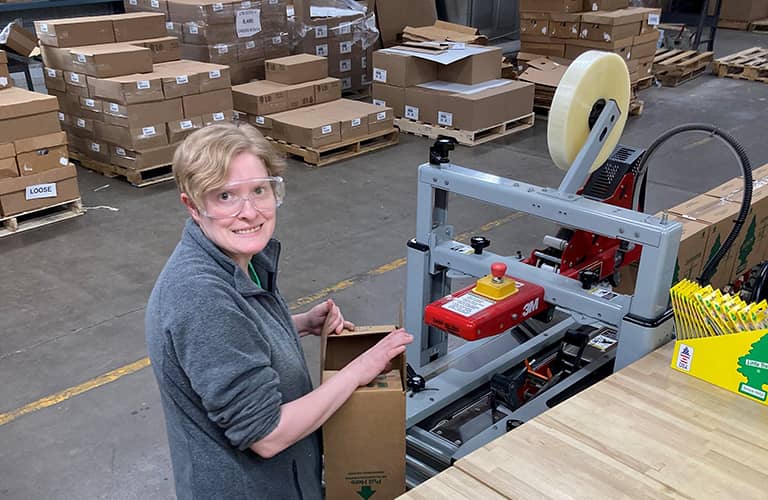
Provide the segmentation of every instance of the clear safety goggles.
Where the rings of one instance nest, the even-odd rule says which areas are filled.
[[[224,219],[238,216],[244,208],[245,200],[249,201],[252,207],[257,210],[265,213],[273,211],[282,203],[285,193],[284,178],[277,176],[270,177],[256,178],[229,183],[223,186],[204,193],[203,198],[204,207],[203,215],[213,219]]]

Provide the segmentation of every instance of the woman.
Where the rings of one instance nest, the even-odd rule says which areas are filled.
[[[178,497],[182,499],[321,499],[321,451],[317,430],[348,398],[356,388],[373,380],[413,339],[405,330],[396,330],[314,391],[299,339],[300,335],[319,334],[325,322],[336,332],[355,327],[343,317],[338,307],[330,300],[302,314],[291,315],[275,284],[280,244],[272,238],[276,223],[276,210],[283,198],[282,161],[254,127],[226,124],[207,127],[190,135],[174,154],[173,169],[182,202],[190,215],[179,243],[156,282],[147,307],[146,334],[149,353],[161,393]]]

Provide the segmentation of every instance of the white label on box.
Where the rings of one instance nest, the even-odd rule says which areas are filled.
[[[660,22],[660,18],[659,14],[649,14],[648,21],[648,25],[653,26],[658,25]]]
[[[405,105],[405,110],[404,114],[406,118],[414,120],[418,120],[419,118],[419,108],[413,106]]]
[[[351,27],[352,23],[346,22],[345,23],[341,23],[338,28],[339,32],[339,34],[350,34],[351,32]]]
[[[609,42],[611,41],[611,37],[609,33],[605,32],[603,34],[603,38],[605,42]]]
[[[251,49],[255,48],[255,41],[251,40],[252,41],[247,41],[245,45],[246,49]]]
[[[193,122],[190,120],[183,120],[179,122],[179,125],[182,130],[186,130],[192,128],[193,128]]]
[[[141,81],[137,81],[137,89],[141,90],[145,90],[150,89],[151,85],[149,80],[139,80]]]
[[[547,26],[543,26],[541,30],[542,35],[547,35],[548,28]]]
[[[225,116],[223,112],[217,112],[212,114],[213,121],[223,121],[225,118]]]
[[[236,24],[237,36],[241,38],[253,36],[261,32],[262,30],[260,19],[260,9],[248,9],[246,10],[239,10],[236,14]]]
[[[66,157],[60,157],[59,162],[61,165],[66,166],[69,164],[69,159]]]
[[[119,112],[119,105],[115,103],[109,103],[109,110],[112,112]]]
[[[328,134],[332,132],[332,125],[325,125],[321,127],[321,133],[325,135],[326,134]]]
[[[339,61],[339,71],[342,72],[346,72],[351,71],[352,67],[351,59],[344,59]]]
[[[55,69],[48,68],[46,71],[49,78],[54,78],[56,77],[56,73]]]
[[[271,5],[277,5],[279,1],[280,0],[268,0],[268,4]]]
[[[323,44],[321,45],[317,45],[316,48],[316,54],[317,56],[326,57],[328,56],[328,46],[327,44]]]
[[[150,3],[151,8],[159,9],[160,7],[159,0],[151,0]]]
[[[95,107],[95,102],[93,99],[87,98],[85,100],[84,98],[84,103],[85,103],[87,107],[91,107],[91,108]]]
[[[48,33],[49,29],[47,24],[43,23],[44,24],[40,24],[40,31],[44,33]]]
[[[583,38],[587,38],[588,34],[588,30],[586,29],[582,29],[580,37]]]
[[[3,87],[7,86],[9,82],[7,77],[3,77],[5,76],[1,77],[0,78],[0,86],[4,86]]]
[[[83,54],[77,54],[76,57],[78,62],[81,63],[85,63],[87,60],[86,56]]]
[[[222,11],[224,7],[222,3],[214,3],[212,6],[213,11],[216,12]]]
[[[249,9],[253,6],[252,5],[251,1],[246,0],[241,2],[240,7],[243,9]]]
[[[578,25],[573,25],[571,28],[571,30],[572,34],[577,35],[578,35]]]
[[[133,6],[137,6],[138,3],[137,0],[129,0],[129,4]]]
[[[165,24],[167,32],[168,31],[174,31],[174,23],[172,22],[166,22]]]
[[[220,70],[213,70],[209,72],[209,78],[212,79],[216,79],[221,77],[221,75]]]
[[[85,128],[86,124],[85,120],[81,118],[78,118],[76,122],[77,126],[81,128]]]
[[[277,36],[272,37],[272,44],[275,45],[280,45],[282,42],[282,37],[279,35]]]
[[[351,89],[352,87],[352,82],[351,77],[346,77],[341,79],[342,85],[342,89],[344,90]]]
[[[377,121],[380,121],[386,119],[386,111],[381,111],[383,112],[378,112],[376,116]]]
[[[592,6],[592,11],[598,11],[599,9],[599,5],[597,3],[593,3]]]
[[[361,123],[361,119],[359,118],[355,118],[351,120],[351,125],[352,127],[356,127],[360,125]]]
[[[125,157],[126,155],[126,150],[120,147],[116,147],[115,151],[118,156],[122,156]]]
[[[197,34],[199,33],[199,29],[198,25],[194,23],[190,23],[188,26],[188,27],[190,34]]]
[[[80,77],[78,74],[74,73],[70,73],[70,80],[75,83],[80,83]]]
[[[142,130],[142,135],[145,136],[152,136],[156,135],[156,130],[154,126],[149,126],[147,127],[143,127]]]
[[[94,152],[100,152],[101,147],[100,144],[93,142],[91,142],[90,147]]]
[[[266,124],[265,123],[265,118],[262,116],[256,116],[255,119],[256,123],[260,125]]]
[[[350,41],[344,41],[339,43],[339,50],[341,54],[344,54],[351,53],[352,49],[352,42]]]
[[[228,46],[224,44],[219,44],[215,46],[217,50],[219,55],[225,54],[229,52]]]
[[[47,183],[45,184],[39,184],[27,186],[25,192],[25,199],[29,200],[45,198],[53,198],[57,196],[56,183]]]
[[[466,44],[464,43],[453,43],[455,44],[451,45],[451,49],[458,50],[465,50],[466,48]]]
[[[367,67],[367,56],[361,56],[361,67],[362,69],[366,69]]]
[[[438,111],[438,124],[441,125],[448,126],[452,126],[452,117],[453,117],[452,113],[440,111]]]
[[[65,120],[65,116],[64,113],[60,112],[58,112],[58,117],[59,121],[63,121]]]
[[[317,25],[319,26],[315,26],[314,30],[315,34],[315,38],[327,38],[327,25]]]
[[[177,85],[181,85],[186,84],[189,82],[188,75],[178,75],[180,76],[176,76],[175,80]]]
[[[382,100],[378,99],[372,99],[372,103],[375,105],[380,106],[386,106],[386,102]]]
[[[387,82],[387,70],[373,67],[373,80],[378,82],[385,83]]]

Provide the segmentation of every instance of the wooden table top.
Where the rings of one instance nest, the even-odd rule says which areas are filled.
[[[581,499],[610,498],[717,498],[768,499],[768,408],[730,392],[669,368],[674,343],[669,344],[458,461],[454,466],[507,498],[566,498]],[[464,498],[434,495],[428,498]],[[487,498],[476,494],[471,498]]]

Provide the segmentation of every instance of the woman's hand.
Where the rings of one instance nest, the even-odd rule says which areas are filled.
[[[345,367],[342,371],[349,371],[354,374],[359,386],[363,386],[369,383],[388,368],[391,360],[405,351],[407,345],[413,341],[413,336],[401,328],[393,331],[375,345],[356,358]]]
[[[315,306],[305,313],[298,314],[293,316],[294,323],[300,335],[320,335],[327,320],[330,321],[328,325],[333,333],[341,333],[343,329],[354,330],[355,326],[352,322],[345,321],[339,307],[334,302],[331,298],[324,302]]]

